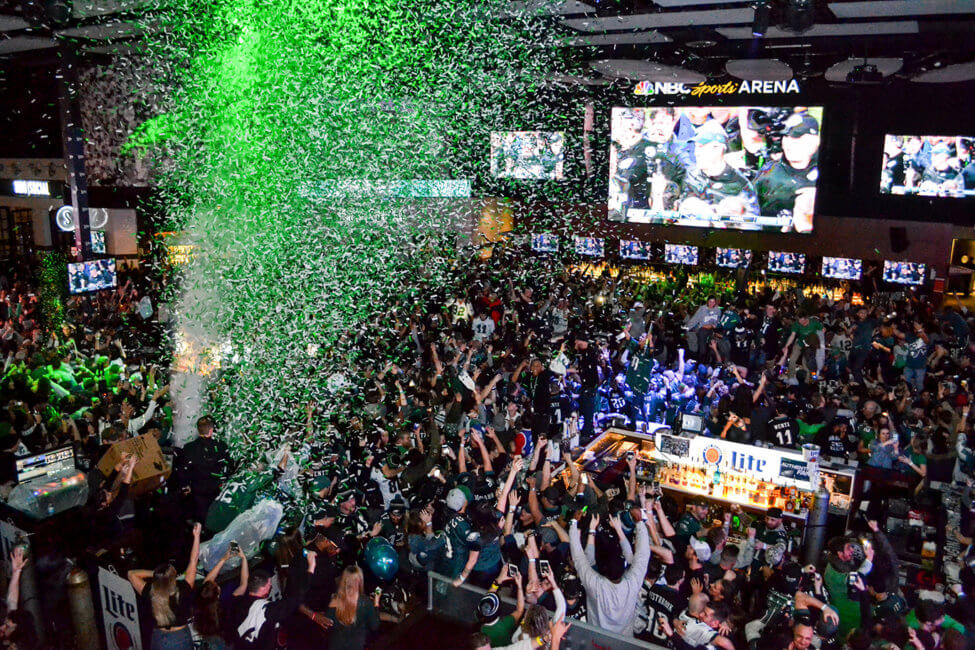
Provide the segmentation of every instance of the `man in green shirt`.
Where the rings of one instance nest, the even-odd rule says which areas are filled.
[[[524,612],[524,595],[522,587],[522,578],[520,573],[513,576],[508,576],[508,565],[504,564],[490,591],[483,596],[478,603],[477,612],[478,619],[481,623],[480,632],[489,638],[492,647],[500,647],[509,645]],[[500,608],[500,600],[496,593],[499,585],[511,580],[516,587],[517,597],[517,604],[515,609],[511,614],[504,616],[499,616]]]
[[[626,372],[626,382],[633,394],[633,408],[639,415],[638,419],[642,419],[645,412],[645,397],[648,390],[655,365],[655,361],[653,357],[654,349],[652,335],[648,332],[643,335],[639,341],[633,340],[626,331],[628,339],[629,361]]]
[[[789,378],[795,377],[796,365],[800,357],[810,353],[814,353],[815,361],[815,371],[818,375],[822,370],[825,363],[825,337],[823,325],[817,318],[812,318],[807,314],[802,314],[790,328],[790,335],[782,349],[783,358],[788,357]]]

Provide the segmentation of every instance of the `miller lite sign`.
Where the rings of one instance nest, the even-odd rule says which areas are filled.
[[[117,574],[100,567],[98,578],[99,593],[101,601],[103,623],[108,650],[142,650],[142,644],[136,595],[131,583]]]

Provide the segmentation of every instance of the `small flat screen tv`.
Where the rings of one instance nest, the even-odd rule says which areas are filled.
[[[718,247],[716,250],[716,265],[720,267],[729,268],[734,268],[745,267],[751,262],[752,256],[752,251],[747,249],[731,248],[724,248]]]
[[[898,261],[888,261],[884,262],[882,278],[886,282],[897,284],[912,285],[918,286],[923,284],[925,280],[926,268],[926,264]]]
[[[770,251],[768,254],[768,271],[773,272],[791,274],[803,274],[805,271],[805,255],[791,252],[784,252]]]
[[[574,236],[575,252],[580,255],[591,257],[602,257],[604,254],[604,240],[601,238]]]
[[[698,247],[688,245],[666,244],[664,252],[665,262],[670,264],[693,265],[697,265],[699,260],[698,253]]]
[[[491,133],[491,175],[497,178],[507,178],[521,180],[560,180],[564,178],[564,132],[525,131],[511,131]]]
[[[624,259],[639,260],[649,260],[651,257],[651,247],[650,243],[636,240],[620,240],[620,257]]]
[[[69,290],[71,294],[77,294],[117,287],[116,262],[115,258],[100,259],[77,263],[69,263],[67,267]]]
[[[834,279],[859,280],[862,274],[862,260],[850,258],[830,257],[824,257],[822,261],[822,275],[826,278]]]
[[[534,233],[531,238],[531,248],[533,251],[547,253],[557,253],[559,250],[559,236],[545,233]]]

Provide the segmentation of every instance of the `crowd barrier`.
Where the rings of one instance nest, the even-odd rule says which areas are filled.
[[[474,624],[477,603],[486,590],[465,584],[455,588],[450,579],[431,571],[428,575],[428,609],[438,615],[455,622],[465,624]],[[621,636],[600,628],[567,617],[571,626],[562,642],[560,650],[666,650],[663,646],[654,645],[631,638]],[[509,599],[502,597],[502,616],[514,610],[516,603]]]

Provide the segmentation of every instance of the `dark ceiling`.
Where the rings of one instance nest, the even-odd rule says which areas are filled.
[[[741,75],[757,78],[772,73],[805,77],[825,75],[842,82],[854,59],[875,59],[882,72],[918,81],[955,81],[975,79],[975,0],[586,0],[531,0],[510,3],[514,11],[531,11],[550,24],[570,60],[578,64],[578,78],[599,84],[614,78],[667,81],[726,75],[727,61],[745,61],[734,68]],[[142,33],[141,22],[159,0],[0,0],[0,65],[41,65],[56,61],[58,47],[66,43],[76,45],[84,57],[108,57],[124,49]],[[766,5],[771,16],[764,38],[753,38],[753,22],[757,6]],[[811,27],[799,33],[790,30],[789,22],[804,14],[811,18]]]

